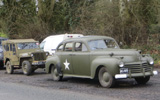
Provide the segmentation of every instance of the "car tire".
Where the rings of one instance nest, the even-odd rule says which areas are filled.
[[[23,60],[22,65],[23,74],[28,76],[29,75],[32,73],[32,69],[31,65],[29,61],[24,61]]]
[[[148,77],[141,77],[135,78],[136,82],[139,84],[145,84],[150,80],[150,76],[146,76]]]
[[[51,74],[53,81],[61,81],[63,77],[64,76],[60,76],[56,67],[54,66],[52,66],[51,69]]]
[[[11,65],[10,61],[7,61],[6,66],[6,70],[8,74],[13,74],[14,70],[13,66]]]
[[[113,76],[112,78],[112,75],[108,72],[106,67],[102,67],[99,71],[98,75],[99,83],[100,83],[102,87],[109,88],[113,87],[115,83],[115,80]]]

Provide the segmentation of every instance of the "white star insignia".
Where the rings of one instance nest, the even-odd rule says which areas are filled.
[[[70,63],[67,62],[67,58],[65,62],[64,63],[66,71],[67,69],[70,70],[69,67]]]

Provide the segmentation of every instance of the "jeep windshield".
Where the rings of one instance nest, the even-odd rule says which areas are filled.
[[[30,43],[18,43],[17,45],[19,50],[26,49],[35,49],[39,48],[38,43],[36,42],[32,42]]]
[[[91,50],[103,49],[112,48],[119,48],[119,47],[115,41],[111,39],[106,39],[104,40],[92,40],[88,42],[88,44]]]

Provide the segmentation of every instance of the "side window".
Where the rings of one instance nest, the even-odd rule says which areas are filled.
[[[14,43],[12,47],[14,48],[12,48],[13,52],[16,52],[15,44]]]
[[[73,43],[66,43],[65,48],[64,46],[64,51],[72,51]]]
[[[13,51],[13,55],[17,54],[16,53],[15,44],[10,44],[10,51]]]
[[[75,51],[87,51],[87,48],[84,43],[78,42],[75,44]]]
[[[6,51],[6,45],[3,45],[3,51]]]
[[[7,43],[5,46],[4,44],[4,49],[5,51],[9,51],[9,45]]]
[[[12,45],[14,44],[10,44],[10,51],[14,51],[12,49]]]
[[[63,44],[62,44],[58,46],[57,51],[63,51]]]

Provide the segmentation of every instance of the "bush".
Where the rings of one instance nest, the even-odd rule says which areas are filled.
[[[8,37],[5,33],[1,32],[0,33],[0,37],[8,38]]]

